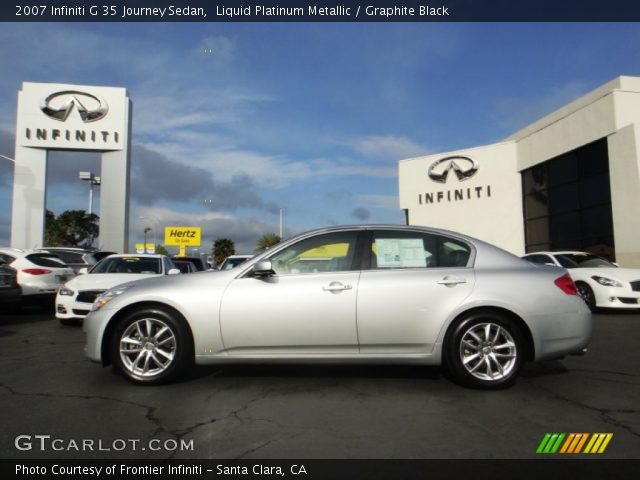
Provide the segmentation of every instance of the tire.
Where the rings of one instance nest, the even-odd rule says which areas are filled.
[[[596,302],[595,295],[592,288],[588,284],[584,282],[576,282],[576,288],[579,294],[592,312],[596,312]]]
[[[456,382],[468,387],[491,390],[509,387],[514,383],[526,357],[526,343],[519,327],[508,317],[496,312],[477,312],[458,319],[451,327],[450,333],[445,341],[444,366]]]
[[[167,383],[179,377],[186,368],[193,363],[193,343],[184,319],[175,313],[159,308],[146,308],[135,311],[120,321],[114,330],[111,340],[111,358],[115,367],[121,374],[134,383],[149,385]]]

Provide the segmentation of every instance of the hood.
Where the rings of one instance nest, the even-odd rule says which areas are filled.
[[[90,274],[79,275],[70,281],[66,283],[66,287],[76,291],[95,290],[105,290],[124,283],[162,276],[158,274],[109,273],[103,274],[99,273],[95,274]]]

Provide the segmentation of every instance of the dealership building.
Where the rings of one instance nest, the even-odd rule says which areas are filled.
[[[444,228],[471,235],[499,246],[518,255],[534,251],[567,249],[589,251],[612,259],[626,267],[640,267],[640,77],[622,76],[609,82],[497,143],[399,161],[399,184],[400,206],[405,212],[408,224]]]

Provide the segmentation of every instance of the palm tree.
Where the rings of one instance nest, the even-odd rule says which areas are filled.
[[[226,238],[220,238],[215,240],[212,250],[212,254],[214,258],[215,265],[219,266],[227,257],[236,253],[235,246],[234,242],[230,239]]]
[[[257,243],[254,252],[258,253],[262,252],[270,248],[275,245],[281,241],[281,237],[274,233],[267,233],[260,238]]]

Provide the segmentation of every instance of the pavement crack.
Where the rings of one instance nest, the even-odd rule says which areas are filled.
[[[586,410],[598,413],[603,422],[610,425],[626,430],[631,434],[637,437],[640,437],[640,432],[635,431],[631,426],[615,418],[613,415],[618,414],[637,414],[640,410],[635,409],[611,408],[603,408],[590,405],[579,400],[556,392],[549,388],[529,382],[534,387],[546,393],[555,399]]]

